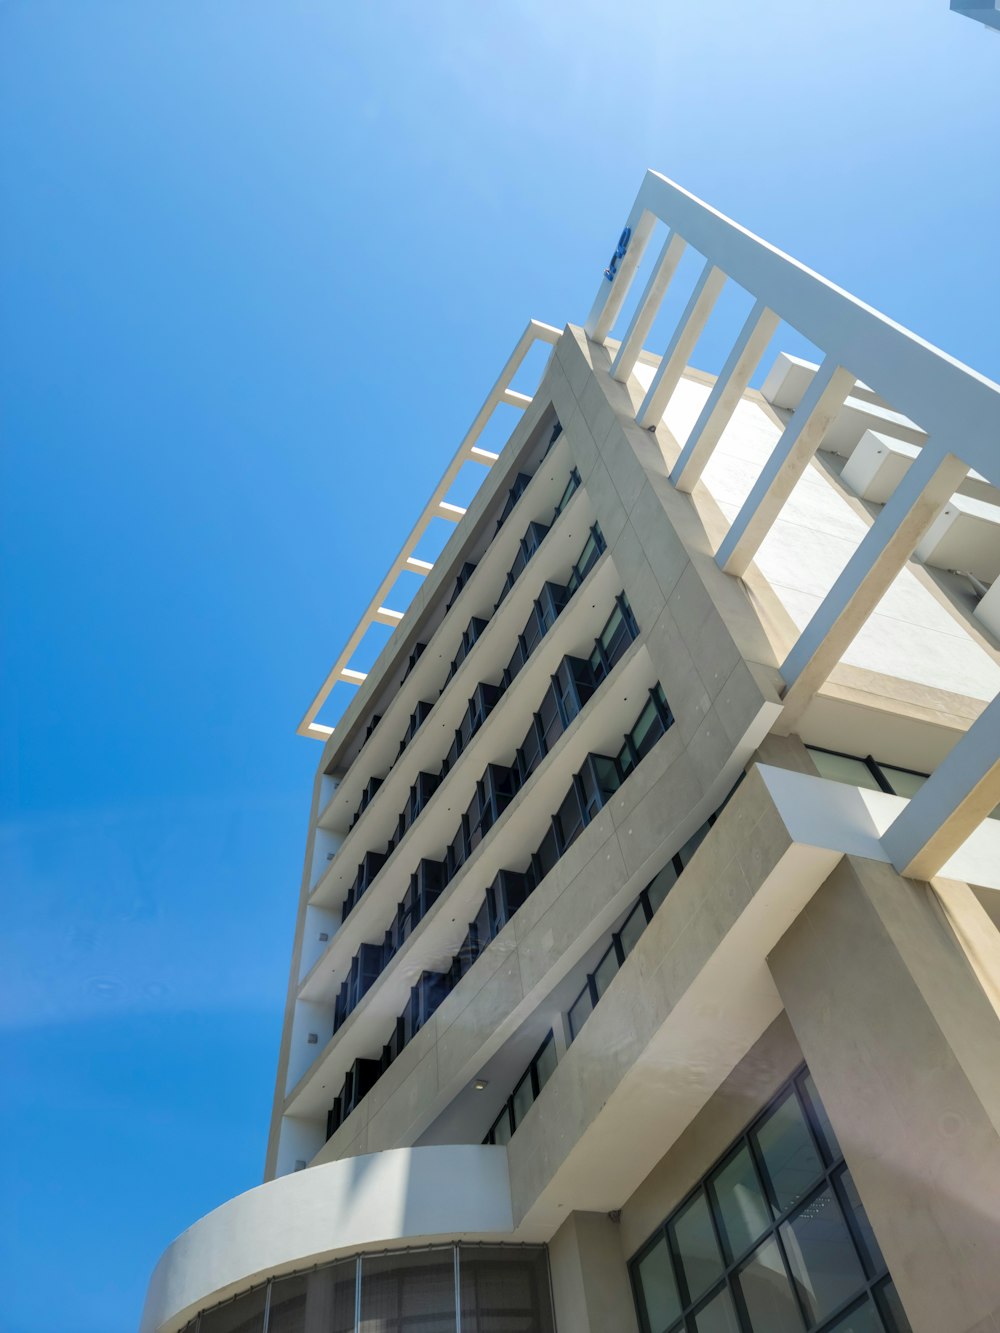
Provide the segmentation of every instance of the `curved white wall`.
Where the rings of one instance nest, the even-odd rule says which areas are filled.
[[[341,1254],[455,1236],[509,1237],[513,1229],[506,1148],[475,1145],[458,1145],[399,1149],[328,1163],[273,1180],[225,1203],[181,1234],[161,1256],[149,1284],[140,1333],[174,1333],[199,1309],[237,1293],[272,1274],[322,1262]]]

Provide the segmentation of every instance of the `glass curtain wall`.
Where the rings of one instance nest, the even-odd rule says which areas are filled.
[[[285,1277],[277,1278],[197,1316],[182,1333],[458,1333],[518,1333],[554,1333],[547,1254],[545,1246],[445,1245],[420,1249],[358,1256]]]

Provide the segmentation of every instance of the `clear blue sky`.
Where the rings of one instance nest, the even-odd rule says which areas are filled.
[[[582,321],[645,167],[654,166],[976,368],[999,377],[1000,40],[949,11],[948,0],[664,0],[601,6],[585,0],[343,4],[330,0],[2,0],[0,7],[2,519],[2,837],[5,955],[0,973],[3,1051],[2,1333],[124,1333],[135,1328],[150,1267],[176,1232],[261,1176],[311,782],[320,747],[293,735],[297,720],[528,318]]]

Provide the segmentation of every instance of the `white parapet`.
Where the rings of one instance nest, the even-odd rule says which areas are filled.
[[[513,1228],[506,1150],[500,1146],[461,1145],[398,1149],[334,1162],[273,1180],[232,1199],[185,1230],[162,1254],[150,1282],[139,1333],[175,1333],[198,1311],[243,1291],[272,1275],[294,1271],[360,1251],[427,1242],[435,1238],[510,1239]]]

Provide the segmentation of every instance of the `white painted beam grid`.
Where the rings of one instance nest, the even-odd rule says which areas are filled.
[[[405,613],[387,608],[383,602],[401,574],[406,571],[424,577],[431,573],[435,565],[416,556],[415,552],[431,521],[439,517],[458,524],[466,513],[465,508],[447,502],[446,497],[465,462],[477,462],[489,470],[500,455],[477,445],[477,441],[498,406],[502,404],[524,409],[532,402],[531,396],[512,389],[511,383],[531,348],[538,342],[555,345],[561,330],[532,319],[519,340],[465,436],[355,628],[337,657],[297,728],[298,735],[326,741],[335,729],[315,720],[337,682],[359,685],[366,679],[366,673],[352,669],[350,663],[368,629],[376,623],[395,628],[404,620]]]
[[[656,172],[648,171],[621,233],[629,247],[605,274],[587,322],[587,335],[604,343],[626,302],[646,244],[658,220],[668,234],[610,370],[613,378],[626,382],[651,331],[683,250],[688,246],[704,259],[704,269],[664,349],[658,370],[636,414],[637,424],[654,430],[660,421],[724,284],[730,280],[750,294],[755,303],[673,468],[671,480],[678,489],[691,492],[704,470],[781,320],[822,350],[824,360],[792,412],[770,459],[732,523],[715,556],[720,567],[737,578],[745,574],[796,483],[850,395],[885,405],[919,427],[920,453],[797,640],[781,668],[785,684],[782,730],[791,730],[970,469],[1000,487],[1000,387],[860,301]],[[1000,802],[1000,734],[996,699],[956,748],[953,761],[934,774],[887,837],[898,869],[925,878],[937,873],[977,820]]]

